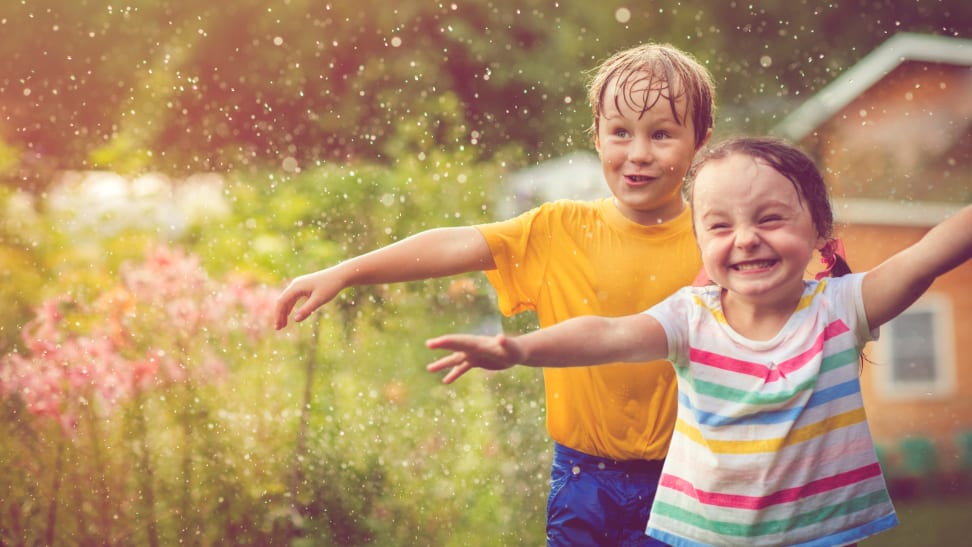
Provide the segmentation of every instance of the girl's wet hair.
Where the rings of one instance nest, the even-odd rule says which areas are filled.
[[[739,137],[726,140],[700,153],[689,173],[686,190],[691,201],[693,183],[697,174],[707,163],[737,154],[751,157],[768,165],[792,182],[800,201],[807,207],[819,237],[830,241],[834,236],[834,216],[830,201],[827,187],[819,170],[812,159],[796,147],[780,139],[768,137]],[[831,272],[835,276],[845,275],[851,271],[845,260],[838,256],[837,263]]]
[[[613,101],[616,106],[623,102],[640,110],[642,114],[652,108],[662,99],[667,100],[676,122],[685,126],[688,117],[692,118],[697,149],[704,143],[709,129],[713,128],[715,97],[714,85],[709,71],[688,54],[668,44],[656,44],[648,43],[616,53],[593,70],[588,89],[588,99],[593,111],[592,133],[596,138],[600,118],[605,109],[606,101]],[[606,90],[613,81],[616,86],[617,92],[614,97],[606,97]],[[678,112],[676,105],[680,97],[685,97],[685,112]],[[654,92],[658,92],[652,102],[650,95]]]

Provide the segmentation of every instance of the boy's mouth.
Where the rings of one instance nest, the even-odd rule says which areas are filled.
[[[632,183],[638,184],[642,184],[647,183],[653,181],[657,177],[646,175],[625,175],[625,179]]]

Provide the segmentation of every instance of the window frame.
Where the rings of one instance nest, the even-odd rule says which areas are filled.
[[[895,377],[894,363],[895,353],[892,341],[894,337],[896,318],[881,327],[880,336],[868,358],[873,362],[877,380],[876,385],[878,394],[887,399],[904,400],[924,400],[945,398],[954,394],[956,390],[956,365],[954,335],[954,319],[951,301],[947,295],[939,293],[926,293],[899,316],[921,313],[930,315],[932,337],[931,344],[935,378],[929,381],[904,382]]]

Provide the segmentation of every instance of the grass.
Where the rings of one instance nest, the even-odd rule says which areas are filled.
[[[949,546],[972,545],[972,534],[969,527],[972,520],[972,492],[962,496],[946,495],[939,497],[927,496],[919,499],[895,500],[895,506],[900,524],[891,530],[859,543],[859,547],[882,547]]]

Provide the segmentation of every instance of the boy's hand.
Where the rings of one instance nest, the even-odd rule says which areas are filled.
[[[304,302],[296,311],[293,318],[297,322],[303,321],[315,310],[330,301],[344,288],[343,284],[336,280],[337,276],[330,270],[323,270],[304,275],[294,279],[284,291],[278,296],[275,309],[276,329],[283,329],[287,324],[289,315],[301,298],[307,298]]]
[[[430,339],[426,342],[427,348],[451,350],[452,354],[437,360],[426,366],[429,373],[449,369],[442,382],[448,385],[473,368],[480,368],[497,371],[510,368],[523,360],[524,352],[518,341],[502,334],[494,336],[484,336],[457,334]]]

